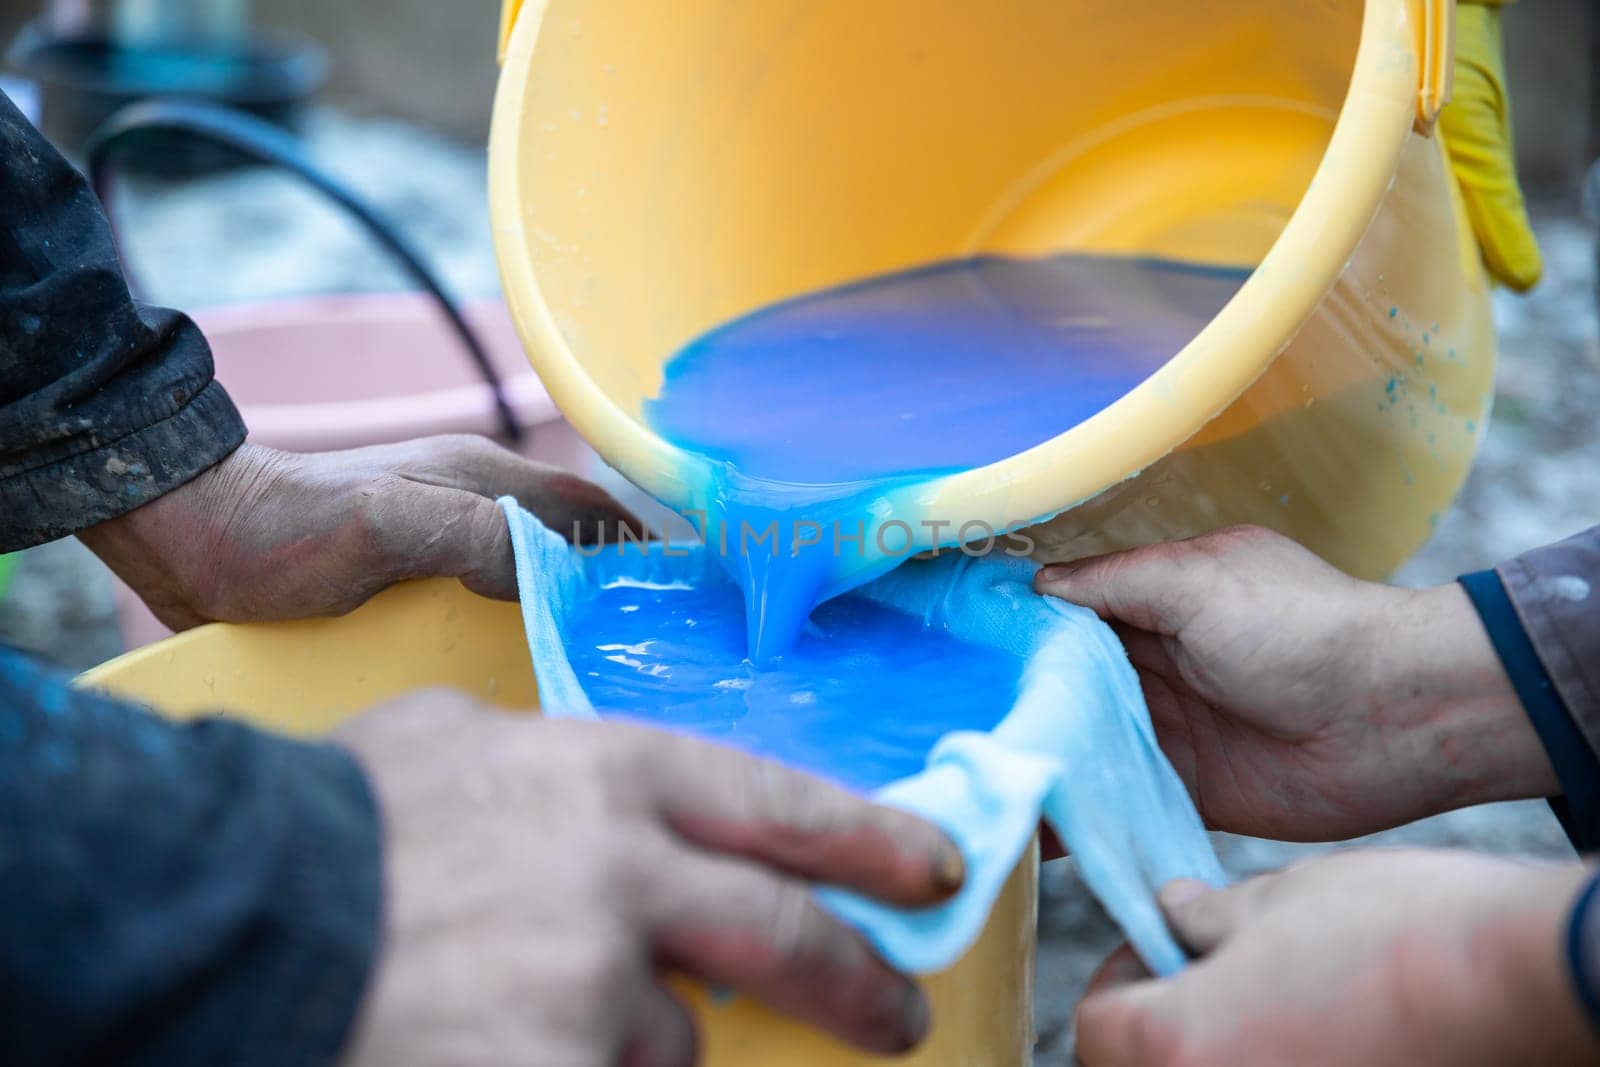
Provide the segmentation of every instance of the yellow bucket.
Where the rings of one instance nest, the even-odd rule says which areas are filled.
[[[265,728],[301,735],[321,734],[373,703],[424,687],[451,686],[507,708],[533,708],[537,697],[518,606],[479,598],[451,579],[394,586],[346,617],[281,623],[201,627],[124,655],[83,675],[82,683],[185,717],[218,709]],[[1003,890],[983,935],[960,962],[927,982],[933,1017],[933,1033],[917,1053],[893,1063],[947,1067],[1004,1067],[1026,1063],[1032,1040],[1031,1017],[1037,871],[1037,853],[1028,854]],[[697,990],[688,990],[699,1018],[706,1067],[840,1067],[887,1062],[849,1050],[816,1031],[773,1014],[748,1001],[714,1002]]]
[[[929,514],[995,526],[1064,513],[1036,532],[1041,558],[1058,560],[1247,521],[1282,529],[1353,573],[1378,577],[1418,548],[1460,485],[1483,429],[1494,367],[1487,280],[1432,121],[1449,89],[1453,0],[1182,0],[1111,4],[1072,0],[739,0],[526,0],[509,0],[490,150],[491,211],[506,293],[535,367],[563,413],[614,466],[671,507],[696,507],[687,459],[645,425],[640,410],[661,384],[663,362],[700,333],[775,301],[861,278],[967,254],[1129,253],[1256,268],[1234,300],[1159,372],[1098,416],[1022,454],[935,482],[924,499]]]

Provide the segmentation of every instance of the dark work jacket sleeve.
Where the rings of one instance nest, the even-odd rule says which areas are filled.
[[[0,1058],[9,1063],[315,1064],[333,1061],[348,1035],[375,949],[382,903],[378,815],[364,777],[351,757],[335,746],[292,741],[215,718],[177,725],[112,699],[70,687],[16,651],[0,646],[0,1036]]]
[[[242,442],[246,433],[238,412],[214,377],[209,346],[192,321],[177,312],[140,305],[130,297],[109,226],[88,184],[0,93],[0,553],[67,535],[120,515],[171,490],[218,462]]]

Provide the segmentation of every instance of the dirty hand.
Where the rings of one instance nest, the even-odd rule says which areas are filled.
[[[1500,18],[1503,0],[1461,0],[1456,9],[1456,51],[1453,98],[1440,114],[1439,127],[1488,271],[1498,282],[1520,292],[1535,286],[1542,273],[1541,257],[1531,227],[1517,175],[1511,125],[1511,106],[1507,93]]]
[[[180,630],[208,621],[254,621],[343,614],[391,583],[410,578],[451,575],[479,594],[509,600],[517,593],[506,521],[493,500],[511,494],[562,536],[614,540],[621,522],[643,531],[637,520],[601,489],[560,470],[528,461],[482,438],[462,435],[429,438],[339,452],[295,454],[245,444],[216,466],[155,501],[78,535],[169,626]]]
[[[1590,873],[1581,864],[1535,865],[1455,851],[1374,849],[1330,855],[1220,891],[1192,882],[1172,883],[1161,898],[1176,936],[1200,959],[1171,980],[1151,980],[1125,947],[1107,958],[1077,1010],[1077,1054],[1084,1067],[1184,1064],[1236,1067],[1449,1064],[1593,1064],[1600,1048],[1573,988],[1563,939],[1571,909]]]
[[[877,806],[797,772],[713,745],[632,725],[547,720],[486,709],[458,693],[415,694],[354,720],[337,739],[353,751],[373,782],[385,825],[387,936],[349,1053],[356,1064],[562,1064],[689,1065],[697,1057],[694,1023],[663,977],[674,972],[742,992],[872,1052],[893,1053],[914,1047],[929,1026],[928,1006],[916,986],[883,963],[857,935],[818,907],[808,889],[812,881],[841,885],[901,906],[928,906],[954,893],[964,876],[958,851],[935,827],[912,816]]]
[[[1211,827],[1290,841],[1355,837],[1470,803],[1559,793],[1554,772],[1464,591],[1454,585],[1419,591],[1354,580],[1283,536],[1258,528],[1234,528],[1198,538],[1042,569],[1035,580],[1038,591],[1088,606],[1114,625],[1138,671],[1160,742]]]

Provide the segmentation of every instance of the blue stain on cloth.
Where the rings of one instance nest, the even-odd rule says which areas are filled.
[[[927,628],[1017,657],[1022,664],[1016,703],[993,730],[950,732],[931,749],[924,771],[876,790],[873,799],[926,817],[945,829],[963,853],[968,875],[962,891],[940,907],[899,910],[835,888],[818,888],[818,902],[863,933],[886,960],[908,973],[932,973],[953,965],[976,940],[1003,885],[1044,817],[1073,857],[1082,877],[1154,972],[1165,976],[1181,969],[1187,958],[1167,928],[1155,899],[1156,889],[1175,878],[1194,878],[1219,886],[1226,880],[1187,792],[1158,746],[1137,678],[1116,636],[1091,611],[1033,593],[1034,563],[992,555],[978,560],[950,551],[934,559],[909,561],[853,594],[921,620]],[[619,578],[652,586],[729,580],[709,549],[655,543],[585,556],[508,498],[502,498],[515,553],[522,612],[543,709],[551,716],[598,718],[568,658],[568,623],[588,597]]]

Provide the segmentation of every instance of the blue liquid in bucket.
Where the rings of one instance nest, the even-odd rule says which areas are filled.
[[[661,392],[645,408],[652,428],[680,447],[714,461],[712,537],[744,595],[748,650],[756,663],[765,664],[795,643],[816,603],[875,573],[869,566],[844,574],[840,555],[861,549],[848,539],[857,532],[892,539],[883,522],[895,510],[892,494],[933,478],[995,462],[1047,441],[1105,409],[1160,368],[1209,322],[1241,286],[1249,271],[1128,258],[1071,255],[1037,260],[982,258],[945,263],[804,296],[753,313],[694,340],[667,364]],[[800,519],[819,527],[818,544],[800,545]],[[968,516],[932,516],[949,523],[948,538]],[[777,523],[774,543],[745,535],[765,532]]]
[[[984,258],[948,263],[837,288],[766,308],[699,337],[667,364],[663,388],[646,409],[652,428],[684,449],[727,462],[749,477],[776,483],[822,485],[934,475],[990,464],[1042,443],[1100,412],[1159,369],[1204,327],[1236,292],[1249,272],[1139,259],[1067,256],[1039,260]]]

